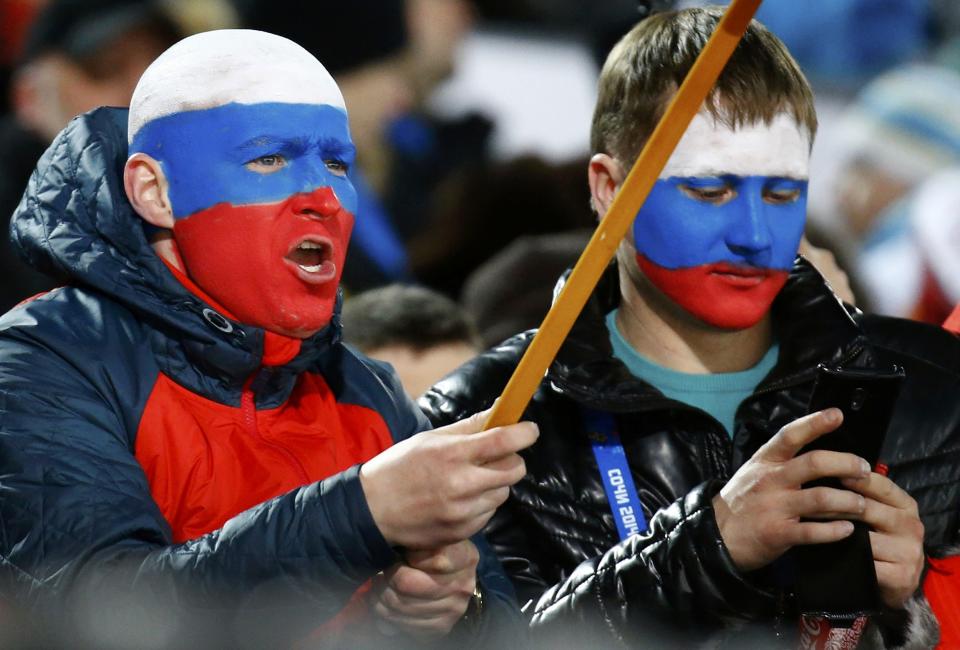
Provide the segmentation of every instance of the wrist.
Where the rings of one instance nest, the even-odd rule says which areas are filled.
[[[730,510],[727,504],[719,492],[712,497],[712,504],[716,523],[722,534],[726,523],[730,515]]]
[[[473,594],[469,600],[465,611],[458,622],[457,626],[468,631],[473,631],[479,628],[482,618],[485,606],[485,595],[482,586],[478,580],[475,584]]]
[[[738,570],[745,570],[739,557],[738,550],[728,528],[728,524],[732,513],[727,503],[719,492],[712,498],[712,502],[713,513],[720,539],[726,549],[729,556]]]
[[[401,546],[395,541],[394,532],[389,525],[387,513],[380,507],[381,503],[376,480],[371,478],[367,462],[360,465],[358,476],[361,488],[369,511],[375,525],[382,536],[391,547]]]

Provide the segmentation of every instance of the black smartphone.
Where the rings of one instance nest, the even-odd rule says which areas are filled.
[[[847,622],[852,623],[857,617],[880,612],[881,604],[867,525],[854,520],[854,533],[838,542],[796,547],[797,576],[796,589],[801,614],[823,616],[840,626]],[[835,407],[843,411],[844,421],[835,431],[825,434],[801,450],[800,454],[817,449],[851,453],[864,458],[872,467],[876,466],[904,376],[904,371],[896,366],[888,371],[832,368],[820,365],[807,413]],[[843,489],[839,479],[829,478],[810,482],[802,487],[824,486]]]
[[[887,371],[854,369],[831,368],[821,364],[818,368],[814,386],[807,412],[811,413],[834,407],[843,411],[843,423],[834,431],[822,436],[803,449],[800,454],[815,449],[852,453],[865,459],[873,467],[877,463],[887,428],[905,375],[902,369],[895,367]],[[836,479],[825,482],[833,487],[840,486]]]

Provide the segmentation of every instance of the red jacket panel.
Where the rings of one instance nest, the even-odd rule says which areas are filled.
[[[338,403],[322,376],[304,373],[287,401],[277,409],[255,410],[254,395],[250,388],[245,389],[240,408],[224,405],[194,394],[161,374],[146,406],[136,438],[136,456],[147,476],[151,492],[173,532],[174,541],[181,542],[220,528],[228,519],[264,501],[299,487],[325,478],[374,456],[393,442],[386,424],[378,413],[362,406]]]

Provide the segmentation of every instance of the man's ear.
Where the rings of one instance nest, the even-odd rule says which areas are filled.
[[[588,180],[591,193],[592,205],[601,219],[605,215],[626,175],[621,164],[615,158],[603,153],[593,155],[589,163],[588,170]]]
[[[147,154],[137,152],[127,160],[124,169],[124,186],[127,197],[136,212],[147,222],[159,228],[172,229],[174,225],[174,218],[168,192],[168,183],[160,163]]]

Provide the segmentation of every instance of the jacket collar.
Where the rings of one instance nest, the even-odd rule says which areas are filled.
[[[798,256],[787,283],[775,301],[772,310],[775,335],[780,345],[779,362],[757,389],[762,390],[803,381],[813,376],[817,364],[841,365],[858,355],[865,346],[865,338],[853,316],[837,298],[819,273],[804,259]],[[617,266],[613,263],[607,270],[573,327],[546,376],[556,389],[595,407],[617,411],[664,403],[668,400],[651,385],[635,377],[613,354],[604,317],[621,302]],[[559,282],[558,289],[566,282],[569,272]]]

